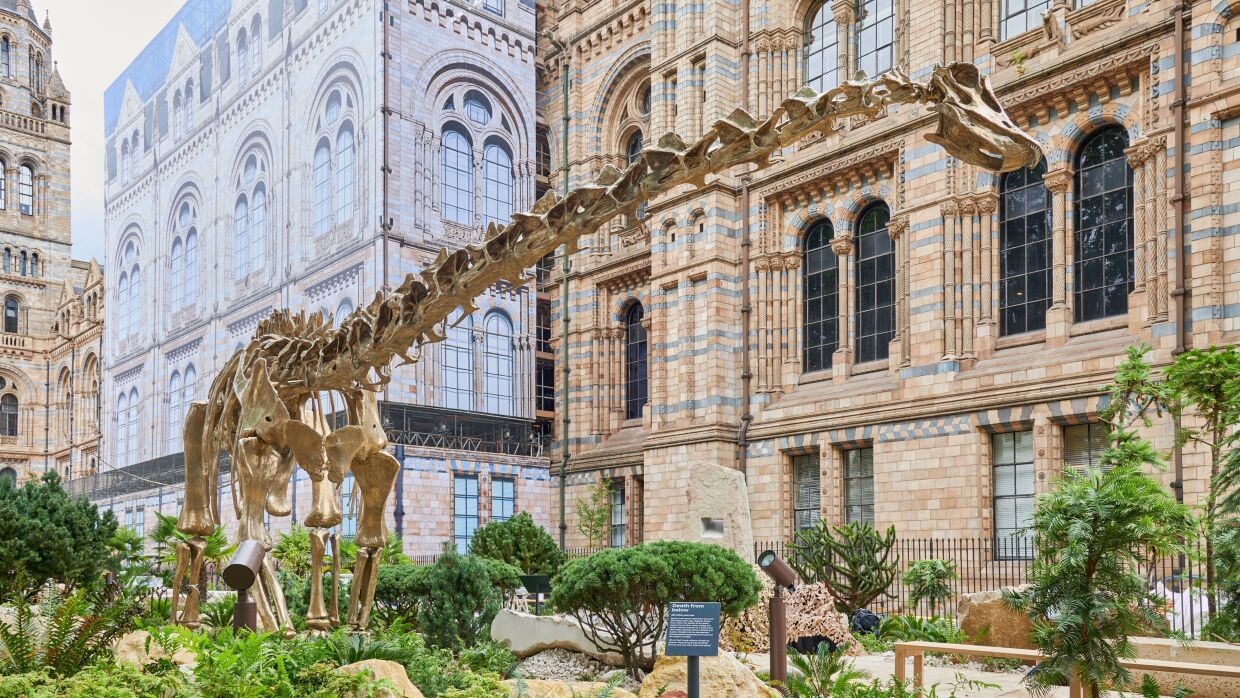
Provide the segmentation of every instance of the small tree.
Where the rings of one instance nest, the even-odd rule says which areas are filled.
[[[1227,642],[1240,642],[1240,518],[1221,521],[1216,530],[1214,550],[1215,554],[1214,562],[1217,567],[1219,583],[1218,589],[1221,599],[1218,610],[1214,613],[1202,631],[1201,636]]]
[[[177,544],[189,540],[190,536],[177,529],[177,517],[170,516],[155,512],[156,524],[150,535],[162,565],[169,576],[175,567],[177,558]],[[229,541],[224,527],[217,525],[207,537],[203,555],[205,562],[217,567],[231,556],[237,547]]]
[[[652,665],[656,641],[663,636],[667,604],[673,601],[718,601],[723,615],[734,616],[756,603],[761,586],[752,568],[731,550],[714,545],[673,541],[661,541],[626,548],[604,549],[589,556],[566,563],[554,580],[551,601],[556,610],[573,614],[597,648],[622,654],[626,666],[635,677],[638,669]]]
[[[588,499],[578,499],[576,503],[576,511],[578,519],[578,530],[587,541],[588,548],[601,548],[607,545],[610,527],[612,485],[609,480],[601,478],[589,490]]]
[[[474,645],[479,640],[486,637],[491,623],[499,608],[500,595],[491,582],[486,564],[480,558],[459,555],[450,544],[445,544],[444,551],[427,574],[426,584],[432,603],[421,604],[417,614],[419,626],[425,634],[427,642],[438,647],[454,649]]]
[[[6,479],[0,478],[0,580],[0,588],[11,589],[19,569],[23,569],[31,584],[38,587],[49,580],[71,586],[94,586],[99,582],[110,558],[109,543],[118,528],[113,512],[101,512],[83,497],[73,498],[64,490],[56,473],[50,470],[37,481],[28,481],[21,487],[15,487]]]
[[[893,551],[895,542],[895,528],[890,526],[885,534],[879,534],[869,523],[857,522],[832,528],[826,520],[819,520],[815,526],[798,532],[789,546],[789,563],[806,585],[822,581],[835,600],[836,610],[851,617],[857,610],[865,608],[876,599],[887,594],[898,570],[900,556]]]
[[[490,522],[476,530],[470,542],[470,553],[477,556],[503,561],[527,574],[537,574],[554,575],[563,562],[563,555],[554,541],[544,528],[538,525],[528,513],[522,512],[508,520]]]
[[[933,559],[915,561],[904,574],[902,580],[905,586],[909,588],[909,605],[914,611],[923,600],[927,601],[931,616],[937,616],[938,604],[952,598],[953,593],[949,583],[958,578],[955,562]]]
[[[376,604],[386,608],[396,617],[413,618],[416,614],[421,600],[427,597],[430,591],[429,574],[433,567],[429,565],[418,565],[406,563],[381,565],[376,583],[374,599]]]
[[[1136,654],[1127,637],[1167,625],[1139,570],[1145,557],[1183,553],[1185,537],[1192,533],[1194,524],[1186,506],[1177,503],[1157,481],[1142,472],[1141,467],[1161,467],[1161,458],[1149,442],[1137,436],[1135,426],[1149,423],[1147,412],[1166,397],[1150,390],[1149,368],[1142,358],[1143,349],[1134,348],[1116,371],[1110,406],[1101,416],[1109,425],[1110,444],[1101,457],[1101,465],[1109,470],[1066,471],[1053,490],[1036,499],[1031,526],[1036,554],[1029,571],[1030,589],[1021,594],[1005,590],[1006,602],[1034,618],[1033,639],[1047,658],[1028,680],[1032,688],[1043,693],[1076,674],[1092,698],[1100,696],[1103,685],[1127,686],[1131,678],[1119,662]]]

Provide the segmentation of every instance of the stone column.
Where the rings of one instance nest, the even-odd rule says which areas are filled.
[[[1145,142],[1139,142],[1125,150],[1128,164],[1134,174],[1133,195],[1133,291],[1129,294],[1128,315],[1130,324],[1134,329],[1149,325],[1151,315],[1149,311],[1146,285],[1149,274],[1149,259],[1146,242],[1151,236],[1149,229],[1152,207],[1146,207],[1151,198],[1152,181],[1147,177],[1146,167],[1149,151]]]
[[[832,11],[837,29],[837,44],[840,55],[839,65],[842,79],[851,77],[856,65],[856,55],[852,40],[852,29],[856,15],[856,0],[834,0],[832,4]]]
[[[1147,240],[1147,260],[1151,260],[1151,269],[1150,278],[1155,286],[1150,292],[1154,317],[1158,321],[1166,321],[1169,315],[1168,242],[1167,216],[1168,212],[1166,165],[1167,152],[1165,135],[1151,140],[1152,157],[1147,158],[1147,166],[1153,170],[1147,177],[1147,181],[1153,182],[1153,224],[1154,232],[1151,239]],[[1176,254],[1181,254],[1182,250],[1177,250]]]
[[[976,287],[977,281],[976,247],[975,238],[978,227],[976,202],[970,199],[961,202],[961,245],[957,252],[959,262],[960,294],[960,340],[959,355],[961,359],[971,360],[975,358],[974,349],[974,340],[976,309]]]
[[[943,295],[943,360],[950,361],[958,359],[959,355],[956,326],[957,312],[956,286],[957,280],[955,247],[959,220],[960,207],[958,201],[950,200],[940,206],[944,224],[943,247],[942,259],[943,263],[942,281]]]
[[[1052,303],[1047,313],[1046,338],[1048,346],[1060,346],[1066,341],[1073,318],[1067,272],[1071,242],[1067,219],[1068,211],[1067,199],[1073,180],[1071,172],[1064,168],[1055,170],[1044,175],[1044,181],[1052,199]]]
[[[997,235],[994,226],[994,214],[997,209],[997,194],[989,191],[978,198],[977,205],[980,221],[979,285],[980,299],[975,350],[978,358],[986,358],[993,353],[998,334],[997,318],[999,313],[995,285],[1000,276],[998,272],[999,260],[999,246],[995,244]]]
[[[901,367],[908,366],[911,362],[909,310],[909,238],[908,234],[909,224],[908,216],[899,215],[889,219],[887,229],[895,250],[895,331],[893,346],[889,347],[889,369],[896,374]]]
[[[852,342],[853,336],[851,331],[854,300],[855,274],[853,254],[855,248],[854,239],[850,233],[837,234],[831,242],[832,251],[836,256],[839,282],[838,335],[838,346],[832,357],[832,370],[833,380],[844,381],[850,373],[853,362]]]

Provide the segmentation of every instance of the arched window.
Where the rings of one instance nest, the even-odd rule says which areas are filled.
[[[6,174],[7,168],[7,162],[0,158],[0,210],[7,209],[7,178]]]
[[[170,301],[172,310],[177,310],[183,307],[184,291],[184,245],[179,238],[173,241],[170,263],[170,280],[171,288]]]
[[[1095,133],[1083,143],[1077,157],[1076,226],[1074,252],[1075,321],[1081,322],[1124,314],[1128,309],[1128,297],[1133,285],[1132,171],[1123,152],[1128,146],[1127,132],[1120,126],[1108,126]]]
[[[123,141],[121,148],[120,165],[122,182],[128,182],[130,177],[130,144],[127,139]]]
[[[4,309],[4,332],[9,333],[17,333],[19,329],[20,303],[17,297],[13,296],[9,296],[5,298]]]
[[[122,272],[118,286],[117,307],[119,318],[117,325],[117,336],[122,339],[138,328],[137,321],[141,292],[140,266],[137,261],[137,252],[136,245],[132,240],[126,244],[122,260]]]
[[[339,303],[334,316],[333,321],[334,326],[339,327],[348,316],[354,309],[352,302],[346,298]]]
[[[1007,173],[1002,177],[1000,206],[1001,230],[1000,272],[1001,276],[1000,299],[1003,336],[1045,329],[1046,312],[1050,302],[1052,268],[1050,263],[1051,247],[1050,237],[1051,211],[1050,199],[1044,182],[1045,164],[1041,161],[1036,166]]]
[[[261,183],[254,190],[250,215],[248,255],[250,271],[253,272],[262,269],[266,263],[267,214],[268,210],[265,187]]]
[[[189,404],[196,398],[197,392],[197,380],[196,369],[191,363],[185,370],[183,378],[183,392],[181,400],[182,404],[184,410],[188,410]]]
[[[0,435],[11,437],[16,437],[18,434],[19,420],[19,402],[17,396],[11,393],[0,396]]]
[[[444,219],[463,225],[473,225],[474,211],[473,207],[474,185],[472,144],[468,135],[456,125],[450,125],[444,129],[441,149]]]
[[[893,68],[894,39],[895,33],[894,8],[895,3],[891,0],[861,0],[858,4],[857,40],[858,54],[858,68],[873,78]]]
[[[492,312],[485,319],[485,357],[484,392],[486,411],[495,414],[514,415],[513,389],[514,385],[514,354],[512,332],[512,325],[507,316],[499,312]]]
[[[629,137],[626,142],[625,150],[626,166],[632,165],[641,155],[644,145],[642,130],[635,130]]]
[[[132,464],[136,462],[138,451],[138,424],[140,400],[137,389],[133,387],[129,394],[128,420],[126,446],[126,453],[125,464]]]
[[[183,110],[183,100],[181,91],[177,90],[174,97],[173,106],[173,120],[174,140],[179,140],[182,134]]]
[[[859,219],[857,242],[856,281],[857,302],[856,307],[856,359],[858,363],[886,359],[889,352],[888,344],[894,336],[895,270],[895,252],[886,226],[890,216],[887,204],[880,202],[871,206],[863,212]]]
[[[5,77],[11,77],[11,44],[8,37],[3,37],[0,41],[0,73]]]
[[[262,64],[262,44],[261,21],[259,17],[255,16],[252,24],[250,36],[251,62],[253,73],[256,77],[261,72]]]
[[[461,319],[459,309],[449,319],[444,344],[444,385],[445,407],[464,410],[474,410],[472,327],[472,316],[467,316]]]
[[[33,172],[30,166],[26,165],[22,165],[19,169],[19,210],[22,215],[33,215]]]
[[[831,7],[831,0],[824,0],[806,20],[803,43],[805,53],[804,78],[803,83],[819,92],[824,92],[839,85],[839,59],[838,30]]]
[[[352,219],[355,205],[354,192],[354,135],[352,122],[345,122],[338,133],[336,141],[336,170],[335,174],[336,196],[336,223],[342,223]]]
[[[490,122],[492,115],[490,104],[486,98],[481,94],[475,91],[472,91],[466,94],[464,104],[466,114],[470,120],[479,125],[485,125]]]
[[[641,304],[635,302],[627,310],[624,318],[625,328],[625,413],[626,419],[637,419],[642,417],[643,408],[646,404],[648,392],[647,387],[648,374],[647,361],[647,332],[643,323],[644,309]]]
[[[181,306],[185,307],[196,301],[198,294],[199,268],[198,261],[198,237],[195,230],[191,228],[185,237],[184,270],[184,281],[182,285],[183,293]]]
[[[320,235],[324,234],[331,230],[332,224],[331,197],[331,158],[329,142],[322,138],[316,148],[314,158],[314,172],[315,232]]]
[[[140,155],[140,143],[139,134],[136,129],[131,136],[130,157],[130,164],[129,168],[131,177],[137,177],[139,173],[138,162]]]
[[[116,336],[121,339],[128,335],[127,318],[129,289],[128,272],[122,272],[118,281],[117,298]]]
[[[116,415],[117,415],[115,448],[116,466],[121,467],[128,465],[127,459],[128,407],[128,395],[122,391],[117,400]]]
[[[7,482],[12,487],[16,487],[17,481],[17,474],[16,470],[10,467],[6,467],[0,470],[0,482]]]
[[[7,274],[12,273],[12,253],[11,249],[6,247],[3,251],[3,260],[2,265],[3,272]]]
[[[247,198],[243,195],[238,198],[234,207],[234,253],[235,257],[234,264],[235,275],[237,279],[245,278],[249,272],[249,207]]]
[[[192,79],[187,82],[185,90],[185,98],[183,110],[183,131],[185,135],[188,135],[193,127],[193,112],[194,104],[196,100],[194,96],[194,83]]]
[[[248,47],[246,30],[244,28],[239,31],[237,39],[237,74],[239,79],[244,82],[249,77],[249,71],[247,62],[249,53]]]
[[[484,152],[484,227],[493,222],[500,225],[505,225],[511,220],[513,204],[513,171],[511,158],[505,146],[498,143],[487,143]]]
[[[838,260],[831,247],[833,228],[828,220],[824,219],[815,223],[805,235],[803,247],[803,275],[804,321],[803,371],[808,372],[823,370],[832,367],[832,356],[838,345]]]
[[[170,379],[167,392],[169,402],[167,439],[169,452],[175,452],[181,448],[182,440],[181,430],[184,414],[181,403],[182,393],[182,379],[179,371],[174,371]]]

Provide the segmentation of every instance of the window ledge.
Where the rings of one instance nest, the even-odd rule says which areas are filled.
[[[1126,312],[1125,314],[1083,322],[1073,323],[1069,329],[1069,336],[1074,337],[1128,327],[1128,316]]]
[[[879,372],[888,370],[889,366],[889,359],[882,359],[853,365],[852,375],[859,375]]]
[[[1046,340],[1046,330],[1034,331],[1001,337],[996,340],[995,349],[1000,350],[1019,347],[1042,343]]]
[[[833,378],[833,372],[831,368],[828,368],[811,372],[802,372],[797,385],[804,385],[816,383],[824,383],[831,382]]]

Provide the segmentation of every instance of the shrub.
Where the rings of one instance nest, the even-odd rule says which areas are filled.
[[[885,534],[880,534],[867,523],[857,522],[832,528],[826,520],[820,520],[815,526],[798,532],[789,547],[790,553],[788,561],[805,584],[820,582],[826,585],[835,601],[836,609],[850,617],[858,610],[867,607],[876,599],[886,595],[899,566],[899,554],[894,552],[895,528],[890,526]]]
[[[954,595],[948,583],[958,578],[955,562],[933,559],[915,561],[902,577],[903,584],[909,588],[909,607],[915,610],[922,600],[927,600],[931,616],[936,616],[939,603],[949,600]]]
[[[488,640],[463,650],[457,660],[462,666],[479,673],[491,673],[506,677],[510,676],[519,664],[515,655],[505,647],[494,641]]]
[[[198,634],[190,637],[196,644],[198,664],[194,671],[198,691],[203,698],[256,698],[268,696],[305,696],[317,698],[335,698],[342,695],[375,696],[381,685],[368,675],[346,675],[337,671],[338,660],[349,656],[351,644],[346,638],[344,649],[334,646],[335,638],[315,641],[288,641],[275,634],[241,632],[235,634],[226,628],[212,635]]]
[[[556,609],[573,614],[598,647],[620,653],[631,673],[652,663],[655,642],[663,635],[667,603],[674,601],[719,601],[724,615],[733,616],[756,603],[761,586],[751,567],[732,551],[715,545],[674,541],[662,541],[620,549],[607,549],[566,564],[553,582],[551,602]]]
[[[450,545],[446,545],[444,551],[427,574],[428,593],[436,602],[421,605],[417,613],[418,625],[426,634],[427,641],[433,646],[453,649],[471,645],[489,633],[489,625],[499,609],[500,594],[492,585],[486,564],[476,557],[459,555]]]
[[[1240,642],[1240,518],[1219,523],[1215,535],[1215,563],[1218,573],[1220,597],[1220,605],[1218,611],[1209,621],[1203,631],[1203,637],[1229,642]]]
[[[0,574],[0,590],[11,592],[20,568],[35,587],[50,580],[70,586],[97,585],[111,556],[109,544],[118,527],[114,513],[101,511],[83,497],[71,498],[61,485],[59,475],[50,470],[37,481],[30,481],[18,488],[6,479],[0,485]]]
[[[816,654],[803,655],[794,650],[789,653],[789,659],[795,671],[789,677],[788,687],[790,694],[796,698],[816,698],[820,696],[838,696],[850,689],[850,685],[859,680],[869,678],[869,673],[864,670],[856,668],[841,652],[831,652],[825,643],[818,646]]]
[[[951,618],[933,617],[928,619],[910,615],[894,615],[883,619],[879,627],[878,636],[885,642],[918,641],[944,643],[962,643],[965,639],[964,632],[956,628]]]
[[[416,615],[419,602],[428,595],[430,590],[428,576],[432,566],[402,563],[389,565],[381,565],[375,587],[375,597],[376,610],[383,608],[392,617],[412,618]]]
[[[485,557],[472,556],[479,560],[486,568],[488,577],[492,585],[504,595],[521,587],[520,575],[522,571],[516,567],[501,560]]]
[[[114,696],[190,696],[197,695],[178,672],[174,671],[155,674],[145,672],[128,664],[103,663],[93,667],[89,667],[69,678],[57,678],[45,672],[24,673],[0,677],[0,698],[60,698],[64,696],[91,696],[97,698],[110,698]]]
[[[470,554],[502,561],[517,568],[520,574],[537,574],[554,575],[563,563],[563,555],[550,535],[524,511],[504,521],[493,521],[477,529],[470,543]]]

